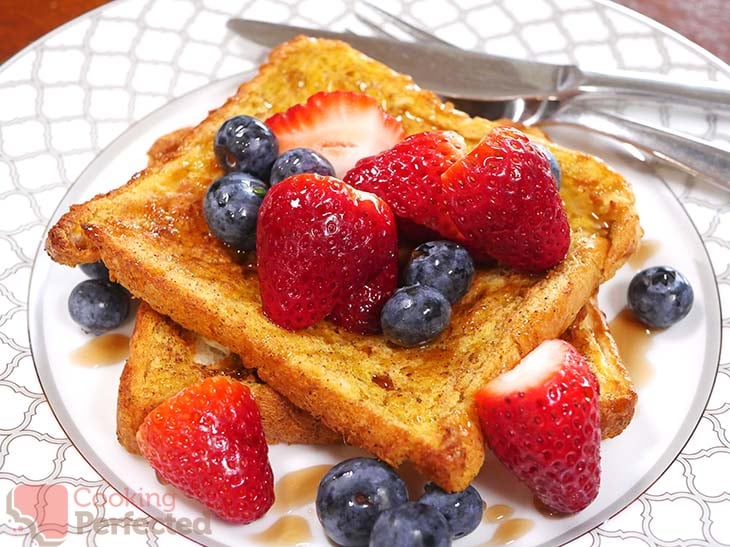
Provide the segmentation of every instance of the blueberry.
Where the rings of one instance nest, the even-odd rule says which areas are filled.
[[[128,292],[120,285],[107,280],[99,279],[90,279],[80,282],[71,292],[68,299],[68,309],[72,319],[87,331],[97,334],[120,326],[128,316],[130,304],[130,297]]]
[[[428,483],[425,487],[425,494],[417,501],[435,508],[444,516],[450,528],[453,538],[460,538],[474,531],[479,525],[483,516],[483,501],[477,490],[471,486],[462,491],[454,493],[448,493],[432,483]]]
[[[666,266],[659,266],[645,269],[634,276],[628,288],[628,306],[637,318],[650,327],[663,328],[670,326],[682,319],[689,313],[693,303],[693,290],[686,278],[679,272],[673,268]]]
[[[109,279],[109,271],[103,262],[100,260],[96,262],[78,265],[82,272],[91,278],[98,279]]]
[[[367,545],[372,528],[378,516],[382,511],[401,505],[407,501],[408,497],[405,483],[389,466],[373,458],[354,458],[340,463],[328,471],[319,484],[316,501],[316,509],[318,517],[328,537],[338,544],[346,547]]]
[[[263,200],[268,188],[266,184],[254,176],[247,173],[234,172],[223,176],[211,184],[204,198],[203,207],[204,214],[210,230],[217,238],[237,250],[246,251],[254,250],[256,239],[255,235],[259,208]]]
[[[249,116],[241,115],[228,120],[219,128],[214,141],[214,150],[219,163],[226,172],[237,171],[250,173],[261,180],[267,180],[272,166],[278,155],[278,142],[275,135],[262,121]]]
[[[557,188],[560,189],[562,180],[562,173],[561,169],[557,160],[550,150],[545,146],[541,144],[537,143],[533,143],[535,147],[539,149],[547,158],[549,160],[551,172],[556,183]]]
[[[467,250],[458,244],[448,241],[434,241],[421,244],[413,252],[411,261],[407,266],[404,276],[405,283],[409,285],[419,284],[429,286],[441,292],[451,304],[456,303],[468,290],[472,282],[474,274],[474,263]]]
[[[306,148],[294,148],[284,152],[277,158],[272,167],[269,181],[272,186],[284,179],[290,176],[303,173],[314,173],[327,176],[334,176],[335,172],[333,167],[330,162],[316,151]]]
[[[451,545],[451,531],[447,522],[443,515],[432,506],[417,502],[408,502],[396,508],[385,511],[379,516],[372,530],[369,547],[447,547]]]
[[[434,288],[423,285],[412,285],[398,289],[385,304],[381,313],[381,324],[385,337],[394,344],[406,347],[412,347],[425,344],[430,341],[443,331],[449,324],[451,313],[451,307],[445,296]]]

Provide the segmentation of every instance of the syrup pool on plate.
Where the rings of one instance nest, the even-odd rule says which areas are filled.
[[[512,516],[514,514],[514,510],[511,506],[503,504],[495,504],[486,508],[484,512],[484,520],[490,523],[497,523]]]
[[[659,250],[661,246],[661,242],[657,240],[648,239],[642,241],[640,246],[628,261],[628,264],[637,269],[643,268],[650,258],[652,258]]]
[[[288,545],[297,545],[312,541],[312,533],[306,518],[296,515],[286,515],[281,517],[266,530],[250,537],[260,545],[273,545],[277,546]]]
[[[317,465],[308,467],[286,474],[276,482],[275,489],[275,500],[274,510],[284,513],[288,512],[293,509],[315,502],[318,488],[320,482],[324,476],[331,467],[330,465]]]
[[[129,354],[129,336],[117,333],[109,333],[95,337],[71,353],[71,361],[75,364],[83,366],[102,366],[115,364],[127,358]]]
[[[622,359],[636,388],[644,387],[654,375],[655,371],[654,367],[647,357],[647,353],[652,343],[653,333],[647,326],[639,322],[628,308],[624,308],[609,324],[610,330],[616,342]]]
[[[486,547],[507,545],[522,537],[534,527],[534,521],[530,519],[520,518],[511,518],[500,523],[489,541],[483,545]]]

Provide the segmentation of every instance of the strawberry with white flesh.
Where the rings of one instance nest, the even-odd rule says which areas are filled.
[[[548,159],[529,139],[525,134],[514,128],[495,128],[469,153],[444,172],[442,176],[449,215],[468,242],[468,247],[493,257],[507,265],[526,272],[540,272],[555,266],[566,256],[570,243],[570,230],[565,210],[553,177]]]
[[[285,179],[268,190],[259,211],[256,236],[257,262],[260,291],[264,313],[279,326],[291,330],[298,330],[313,325],[333,313],[343,326],[359,332],[371,323],[366,317],[375,309],[379,310],[395,288],[395,275],[381,274],[385,269],[397,269],[397,237],[395,219],[389,206],[376,195],[357,190],[336,178],[311,174],[300,174]],[[353,295],[363,297],[374,288],[372,307],[360,312],[346,309]]]
[[[334,166],[336,177],[341,177],[361,159],[381,152],[392,147],[404,137],[405,133],[401,123],[382,109],[374,98],[364,94],[346,91],[335,91],[314,93],[305,103],[292,106],[286,112],[275,114],[265,122],[277,137],[280,153],[293,148],[304,147],[312,149],[323,155]]]
[[[487,444],[498,459],[529,487],[539,501],[552,510],[562,513],[574,513],[587,507],[597,496],[600,483],[600,423],[598,382],[584,358],[567,341],[551,340],[543,343],[531,352],[513,369],[497,377],[476,394],[476,402],[482,431]]]

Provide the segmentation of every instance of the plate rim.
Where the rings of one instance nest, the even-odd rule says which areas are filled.
[[[42,285],[37,279],[38,271],[36,264],[44,249],[44,243],[50,228],[67,206],[65,202],[72,191],[79,190],[79,183],[96,162],[98,157],[112,149],[139,126],[149,122],[163,111],[189,99],[193,95],[205,93],[206,89],[212,86],[233,86],[243,78],[255,74],[256,70],[252,70],[215,81],[178,97],[133,123],[98,153],[93,161],[80,173],[59,202],[44,230],[44,234],[34,257],[28,292],[28,313],[27,324],[31,354],[40,386],[49,403],[49,407],[73,446],[78,450],[82,457],[100,477],[119,493],[123,492],[128,483],[104,462],[77,428],[68,414],[55,382],[47,377],[47,373],[41,374],[41,368],[50,364],[44,344],[38,341],[42,328],[33,324],[39,321],[39,314],[34,311],[40,304],[39,292]],[[714,338],[708,330],[708,338],[716,344],[716,352],[712,352],[715,370],[702,370],[700,386],[706,386],[706,396],[699,397],[695,394],[688,417],[698,413],[696,421],[685,419],[677,431],[687,431],[684,435],[676,435],[669,447],[644,475],[652,477],[645,487],[630,488],[611,505],[593,517],[540,545],[562,544],[575,539],[596,528],[638,499],[658,481],[679,456],[701,422],[715,383],[719,368],[722,343],[722,309],[716,273],[710,255],[699,231],[685,207],[666,182],[656,174],[652,173],[662,183],[672,200],[678,204],[692,227],[712,276],[711,290],[714,286],[713,307],[707,309],[708,326],[712,324],[710,315],[719,315]],[[164,513],[158,508],[144,509],[130,500],[144,514],[193,542],[203,545],[228,546],[209,536],[199,537],[194,534],[185,534],[165,522]],[[46,365],[36,358],[40,349],[45,357]],[[677,441],[678,436],[685,439]],[[62,411],[57,411],[57,405]]]

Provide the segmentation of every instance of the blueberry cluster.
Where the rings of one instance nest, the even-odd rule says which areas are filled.
[[[473,260],[465,248],[451,241],[434,241],[421,244],[414,251],[404,274],[405,286],[398,289],[386,303],[381,314],[381,324],[385,337],[394,344],[406,347],[411,347],[427,344],[447,328],[451,317],[451,306],[466,294],[472,282],[475,270]]]
[[[445,547],[451,545],[452,539],[463,537],[476,529],[482,519],[483,503],[480,494],[471,486],[461,492],[447,493],[433,484],[426,485],[425,492],[417,502],[409,502],[406,485],[391,467],[373,458],[353,458],[334,466],[323,478],[319,485],[316,502],[317,515],[328,537],[336,543],[345,547],[369,546],[374,547],[397,547],[424,546]]]
[[[212,183],[204,197],[203,211],[211,233],[226,244],[239,251],[251,251],[255,249],[255,234],[259,208],[269,187],[292,175],[304,173],[317,173],[323,175],[334,175],[334,170],[331,164],[316,151],[305,148],[297,148],[286,151],[280,155],[277,137],[263,122],[250,116],[241,115],[228,120],[219,128],[214,141],[214,151],[218,162],[226,174]]]
[[[109,272],[103,262],[98,262],[80,265],[80,269],[91,278],[83,281],[74,287],[69,296],[67,304],[69,313],[72,319],[86,331],[97,335],[120,326],[128,316],[130,307],[130,294],[120,285],[109,280]]]

